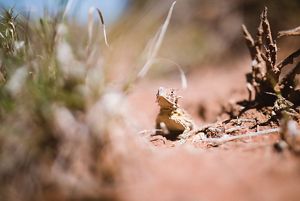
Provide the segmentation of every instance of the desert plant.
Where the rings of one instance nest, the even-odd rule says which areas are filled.
[[[294,52],[283,60],[277,63],[277,59],[278,51],[276,41],[271,31],[271,27],[267,17],[267,8],[265,7],[260,17],[260,23],[257,32],[257,37],[255,41],[248,31],[245,25],[242,26],[244,37],[251,56],[252,62],[251,66],[253,71],[247,75],[247,78],[249,94],[249,100],[253,99],[252,95],[254,95],[254,99],[261,104],[273,104],[277,99],[282,98],[292,101],[294,103],[299,105],[299,90],[296,89],[297,80],[295,78],[299,68],[299,63],[294,66],[286,75],[283,75],[283,68],[289,64],[293,64],[295,58],[300,55],[300,49]],[[279,35],[283,35],[282,31]],[[277,94],[277,98],[273,94]]]
[[[4,53],[11,54],[15,51],[15,42],[16,42],[18,38],[18,34],[16,28],[16,20],[17,16],[14,13],[13,9],[8,9],[10,10],[4,10],[4,11],[1,16],[0,27],[0,39],[1,49]]]

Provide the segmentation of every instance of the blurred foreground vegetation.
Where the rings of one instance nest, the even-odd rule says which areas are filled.
[[[105,105],[110,102],[110,98],[106,101],[101,99],[105,89],[109,84],[105,83],[104,70],[101,64],[102,60],[99,47],[103,47],[101,37],[93,38],[92,32],[85,32],[82,37],[81,47],[76,49],[70,45],[70,33],[75,26],[68,26],[63,17],[62,12],[54,17],[46,17],[33,22],[27,20],[10,9],[3,11],[1,15],[0,34],[1,47],[0,52],[0,122],[0,201],[27,200],[52,200],[89,199],[114,200],[116,196],[111,191],[114,184],[117,165],[114,164],[113,151],[110,147],[110,140],[107,134],[109,126],[107,121],[111,112]],[[117,104],[122,100],[122,94],[117,92],[112,95]],[[89,28],[96,28],[93,22]]]
[[[15,13],[13,9],[2,11],[0,27],[0,184],[0,201],[25,200],[84,200],[88,199],[103,200],[118,200],[114,190],[118,180],[120,153],[113,148],[122,146],[118,144],[123,133],[132,131],[132,122],[129,121],[125,98],[129,82],[145,59],[144,50],[148,43],[164,20],[171,1],[158,2],[154,1],[132,1],[132,5],[120,21],[108,29],[109,47],[106,46],[101,24],[89,19],[88,25],[79,25],[64,18],[63,11],[54,16],[49,16],[36,20],[30,20],[24,15]],[[240,27],[243,22],[254,29],[258,10],[262,10],[263,2],[251,1],[192,1],[179,1],[159,57],[167,58],[179,63],[186,68],[197,65],[203,61],[219,57],[216,55],[228,55],[236,49],[244,48]],[[269,6],[271,23],[275,29],[285,29],[298,24],[300,3],[296,1],[281,1]],[[118,140],[114,140],[114,134],[118,134]]]

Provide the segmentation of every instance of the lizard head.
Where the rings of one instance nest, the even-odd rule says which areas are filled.
[[[178,107],[178,100],[180,97],[181,96],[177,96],[175,89],[171,88],[172,89],[168,89],[163,87],[159,87],[158,91],[156,95],[156,100],[159,106],[164,109],[169,109]]]

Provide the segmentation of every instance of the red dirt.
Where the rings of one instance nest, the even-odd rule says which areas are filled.
[[[161,136],[150,138],[139,136],[142,140],[137,141],[138,145],[133,152],[129,162],[125,166],[120,193],[122,200],[135,201],[151,201],[167,201],[226,200],[262,200],[266,201],[285,200],[300,200],[300,159],[287,150],[282,153],[278,153],[273,149],[273,145],[279,137],[277,133],[269,135],[238,140],[214,147],[201,143],[193,144],[189,142],[183,145],[177,145]],[[220,115],[223,106],[230,102],[234,102],[248,98],[245,84],[245,74],[249,69],[250,60],[243,61],[224,66],[213,67],[195,70],[189,73],[188,79],[189,83],[187,90],[179,92],[183,96],[181,104],[195,119],[199,126],[229,117],[225,115]],[[163,80],[142,80],[129,96],[129,101],[133,107],[132,111],[135,118],[139,120],[140,130],[154,128],[154,120],[159,108],[155,102],[155,93],[159,86],[172,87],[177,87],[179,82],[172,77],[167,82],[165,77]],[[246,114],[250,118],[265,119],[255,109]],[[199,109],[203,116],[199,117]],[[269,128],[263,126],[260,130]]]

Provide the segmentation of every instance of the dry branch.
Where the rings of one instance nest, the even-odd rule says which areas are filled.
[[[263,31],[262,22],[261,20],[257,31],[257,38],[256,45],[261,51],[263,44]]]
[[[278,36],[278,38],[285,36],[300,36],[300,26],[298,27],[297,27],[293,29],[283,31],[279,31]]]
[[[277,62],[277,57],[278,51],[276,42],[272,36],[271,27],[267,17],[267,8],[265,7],[260,16],[260,23],[257,29],[257,37],[253,38],[247,29],[245,25],[242,26],[243,33],[247,46],[249,50],[252,61],[252,72],[247,74],[247,86],[249,93],[249,99],[250,101],[253,93],[251,89],[255,89],[255,100],[263,104],[274,104],[277,98],[271,98],[265,94],[271,93],[275,93],[283,96],[287,99],[291,99],[291,100],[298,95],[294,89],[295,85],[294,80],[299,69],[300,63],[290,71],[288,73],[283,79],[280,79],[280,75],[282,74],[282,68],[289,64],[293,64],[295,59],[300,57],[300,48],[291,54],[286,58],[278,63]],[[281,32],[279,35],[284,36],[282,35],[300,34],[300,27],[290,30]],[[298,98],[294,98],[296,100]]]
[[[265,8],[261,15],[261,20],[263,32],[263,36],[265,37],[266,43],[266,55],[267,59],[266,61],[268,70],[267,68],[267,72],[268,71],[274,70],[276,74],[277,70],[275,69],[274,68],[276,63],[277,57],[277,46],[273,39],[271,31],[270,24],[267,18],[267,7],[265,7]]]
[[[251,137],[255,137],[259,136],[272,134],[277,133],[280,131],[280,128],[273,128],[275,129],[270,129],[262,131],[255,132],[251,132],[246,134],[235,136],[228,137],[222,138],[208,139],[204,139],[199,142],[206,142],[213,143],[215,145],[220,145],[227,142],[239,139],[247,138]]]
[[[245,25],[242,25],[242,29],[245,41],[246,41],[246,44],[250,52],[250,54],[253,61],[256,57],[257,52],[256,52],[254,39],[253,39],[251,35],[247,29]]]

